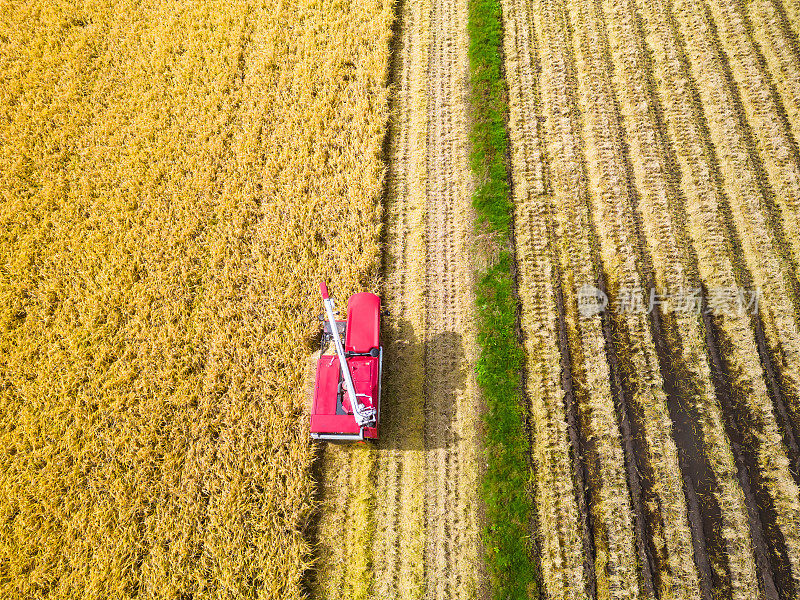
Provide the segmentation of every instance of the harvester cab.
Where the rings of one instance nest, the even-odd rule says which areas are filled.
[[[380,341],[380,297],[371,293],[358,293],[350,296],[347,306],[347,317],[345,321],[336,321],[333,299],[329,297],[326,285],[323,281],[320,285],[325,311],[321,317],[323,321],[323,331],[320,355],[318,359],[310,421],[311,438],[332,441],[361,441],[367,439],[377,439],[380,416],[380,404],[383,350]],[[325,354],[332,342],[335,354]]]

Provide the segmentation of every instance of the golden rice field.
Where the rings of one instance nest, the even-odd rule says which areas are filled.
[[[299,0],[159,3],[147,2],[0,1],[0,598],[199,598],[487,600],[492,597],[483,560],[481,402],[475,382],[474,273],[490,240],[475,237],[471,205],[468,0]],[[530,542],[540,580],[531,600],[794,600],[800,596],[800,7],[795,0],[501,0],[521,340],[525,349],[532,523],[520,536]],[[379,292],[389,312],[383,327],[386,362],[380,442],[369,446],[312,446],[307,434],[306,362],[319,337],[317,282],[324,277],[340,302],[359,289]],[[609,299],[604,310],[591,310],[596,289]]]
[[[313,515],[312,449],[307,438],[302,394],[305,361],[318,327],[317,282],[323,277],[336,280],[339,295],[376,286],[379,265],[380,195],[384,168],[380,158],[387,114],[388,38],[393,15],[389,2],[245,1],[163,3],[146,1],[82,2],[48,1],[0,3],[0,491],[0,598],[143,598],[301,598],[313,550],[303,533]]]

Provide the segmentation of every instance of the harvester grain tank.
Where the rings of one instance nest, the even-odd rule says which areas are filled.
[[[325,312],[321,317],[323,328],[320,356],[317,363],[310,422],[311,437],[315,439],[334,441],[362,441],[366,439],[377,439],[379,426],[383,351],[380,341],[381,302],[379,296],[365,292],[353,294],[348,300],[346,321],[336,320],[334,301],[329,295],[326,284],[322,281],[320,286]],[[335,353],[325,354],[332,344]]]

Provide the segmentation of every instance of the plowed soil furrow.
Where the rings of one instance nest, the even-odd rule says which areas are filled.
[[[471,314],[474,309],[468,242],[473,226],[471,205],[472,183],[468,169],[467,86],[467,4],[465,0],[447,0],[433,4],[431,13],[428,82],[428,135],[427,170],[428,174],[426,244],[427,317],[425,334],[426,396],[425,410],[426,482],[426,597],[439,600],[473,597],[477,591],[478,540],[476,523],[477,503],[477,408],[472,369],[475,345]]]
[[[652,596],[652,584],[644,541],[641,497],[638,493],[638,475],[628,451],[624,449],[611,389],[602,319],[597,315],[583,315],[578,310],[577,291],[583,286],[595,286],[601,278],[598,271],[599,263],[592,246],[592,228],[585,169],[582,155],[583,141],[576,109],[575,73],[570,46],[570,30],[563,3],[558,1],[538,0],[533,7],[537,55],[541,61],[541,99],[545,121],[544,132],[547,173],[551,183],[555,221],[554,233],[563,281],[564,308],[575,397],[578,403],[581,427],[586,441],[587,483],[591,491],[590,505],[595,557],[596,594],[598,598],[640,598],[640,567],[642,594]]]
[[[705,345],[705,333],[699,307],[673,304],[668,306],[659,321],[664,349],[673,373],[671,411],[684,474],[695,541],[695,555],[704,596],[725,591],[740,599],[757,596],[758,588],[747,523],[747,511],[738,481],[734,460],[725,432]],[[677,179],[663,126],[660,106],[646,59],[644,41],[633,2],[606,2],[604,6],[609,38],[615,65],[615,82],[637,187],[640,191],[638,207],[657,286],[663,292],[698,289],[697,260],[682,228],[685,222],[684,201],[674,183]],[[697,493],[707,492],[703,504],[697,500]]]
[[[696,85],[695,90],[704,108],[709,137],[716,153],[722,188],[729,202],[732,224],[735,229],[734,244],[741,244],[744,262],[754,282],[761,290],[760,311],[764,321],[768,339],[774,344],[776,339],[789,340],[793,346],[797,335],[790,267],[782,259],[766,213],[764,196],[772,193],[758,170],[758,160],[753,154],[734,93],[735,89],[718,50],[719,43],[703,6],[692,0],[675,1],[673,14]],[[771,500],[775,513],[774,523],[780,534],[771,541],[784,548],[791,567],[792,577],[797,582],[800,553],[799,503],[797,486],[790,473],[788,460],[772,404],[768,395],[753,394],[748,396],[750,410],[745,431],[755,430],[758,434],[749,436],[765,484],[763,490]],[[756,372],[763,377],[763,372],[759,366]],[[763,381],[757,386],[763,389]]]
[[[534,65],[536,52],[530,3],[508,0],[503,3],[506,73],[509,90],[509,130],[511,135],[515,214],[515,240],[519,273],[518,285],[522,308],[521,322],[527,355],[527,395],[530,405],[532,434],[532,491],[538,508],[537,539],[546,597],[562,599],[594,598],[595,594],[593,542],[589,526],[585,487],[586,478],[572,390],[561,388],[565,376],[570,381],[568,358],[562,369],[560,295],[558,289],[561,285],[557,253],[553,240],[552,200],[546,192],[544,177],[544,160],[539,129],[540,106],[536,95],[538,80]],[[564,335],[565,350],[569,343]]]

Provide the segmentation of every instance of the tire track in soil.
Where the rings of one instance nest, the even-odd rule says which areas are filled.
[[[428,25],[430,6],[426,0],[401,3],[396,26],[392,67],[394,86],[389,136],[386,211],[386,244],[384,301],[390,312],[384,323],[385,369],[384,373],[385,391],[378,447],[376,529],[374,549],[375,593],[377,597],[418,599],[424,597],[425,583],[424,543],[425,539],[424,500],[423,496],[425,465],[423,432],[425,373],[423,343],[425,324],[425,233],[427,96],[425,92],[428,55]]]
[[[428,115],[426,263],[427,315],[425,337],[425,438],[426,456],[425,501],[427,536],[425,548],[426,580],[426,598],[440,600],[475,597],[477,590],[478,537],[476,524],[478,479],[477,456],[478,414],[473,373],[475,342],[472,326],[474,305],[468,243],[474,222],[471,206],[472,182],[468,159],[468,132],[466,116],[468,81],[467,34],[467,0],[444,0],[434,4],[431,12],[428,78]]]

